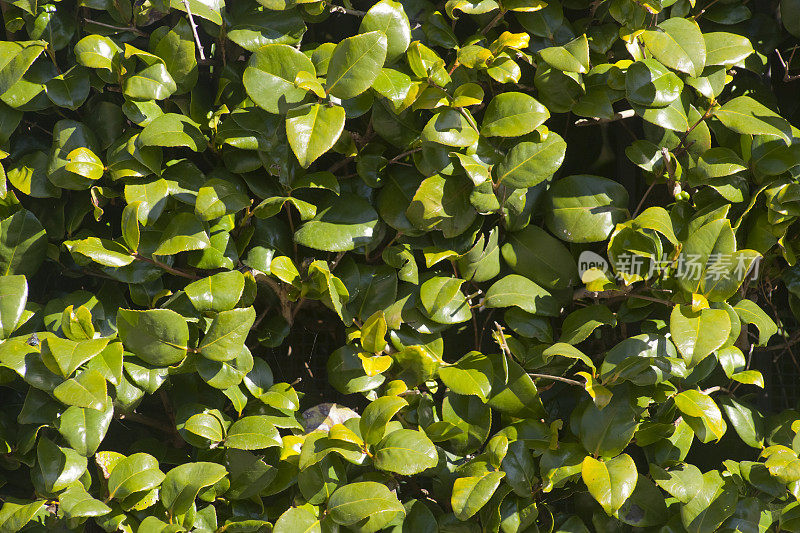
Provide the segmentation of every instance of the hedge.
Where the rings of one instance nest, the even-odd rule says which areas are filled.
[[[800,531],[800,407],[797,394],[800,302],[800,129],[800,0],[357,0],[24,0],[2,0],[5,39],[0,44],[0,531],[450,533]]]

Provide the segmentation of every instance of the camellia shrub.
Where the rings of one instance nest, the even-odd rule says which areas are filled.
[[[797,402],[800,272],[800,118],[800,0],[388,0],[360,3],[301,0],[9,0],[1,2],[5,31],[0,58],[0,531],[215,532],[623,532],[800,531],[800,413]]]

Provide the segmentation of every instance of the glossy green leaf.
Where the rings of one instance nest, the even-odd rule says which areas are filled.
[[[677,17],[673,17],[659,24],[657,29],[645,31],[643,35],[644,44],[654,57],[667,66],[695,77],[701,73],[706,63],[706,48],[704,38],[696,22]]]
[[[507,92],[493,98],[486,108],[480,130],[481,135],[485,136],[516,137],[532,132],[549,118],[550,114],[546,107],[530,96],[520,92]]]
[[[160,500],[167,510],[174,515],[180,515],[186,513],[194,503],[196,497],[201,490],[217,482],[227,475],[226,469],[221,464],[206,462],[195,462],[182,464],[171,469],[164,478],[160,490]]]
[[[413,475],[435,466],[438,462],[438,455],[432,442],[422,432],[411,430],[401,429],[389,433],[375,446],[374,461],[376,468],[402,475]]]
[[[313,104],[294,109],[288,112],[286,120],[286,132],[291,147],[298,161],[303,168],[307,167],[333,147],[343,130],[345,122],[345,109],[336,105],[330,107],[319,104]]]
[[[185,319],[176,312],[166,309],[160,309],[141,311],[120,309],[117,316],[117,322],[120,338],[125,348],[147,363],[159,366],[168,366],[179,362],[185,357],[189,338],[189,330]]]
[[[636,470],[636,466],[632,458],[626,454],[622,454],[614,458],[604,461],[599,461],[589,456],[584,459],[582,466],[582,478],[590,493],[609,515],[615,514],[632,494],[637,484],[638,475]]]
[[[343,40],[337,44],[331,55],[326,78],[326,92],[340,99],[352,98],[362,93],[371,87],[386,61],[388,41],[387,36],[383,31],[370,31]],[[393,41],[396,39],[395,28],[392,27]]]

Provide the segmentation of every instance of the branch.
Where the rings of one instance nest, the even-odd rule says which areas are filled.
[[[198,33],[196,24],[194,20],[192,12],[189,5],[188,0],[183,0],[184,7],[186,9],[189,21],[198,49],[199,56],[201,60],[205,60],[203,49]]]
[[[409,155],[411,155],[422,150],[422,147],[418,147],[401,153],[390,160],[389,159],[388,164],[392,164]]]
[[[499,13],[480,31],[480,35],[484,35],[500,21],[505,14],[505,10],[500,9]]]
[[[140,36],[147,36],[148,34],[140,30],[134,26],[125,27],[112,25],[86,18],[85,17],[84,22],[96,25],[102,27],[119,31],[129,31],[134,33]]]
[[[714,108],[714,103],[712,102],[711,106],[707,109],[705,113],[689,128],[683,136],[679,144],[674,151],[676,155],[684,151],[688,148],[685,144],[689,136],[693,131],[697,127],[706,119],[710,117]]]
[[[580,127],[591,126],[599,124],[609,123],[634,117],[636,112],[632,109],[627,109],[614,114],[611,118],[586,118],[577,120],[574,124]]]
[[[533,378],[546,379],[563,382],[572,385],[577,386],[583,389],[585,388],[583,384],[575,380],[570,379],[557,376],[543,374],[529,373],[527,375]]]
[[[784,60],[781,53],[779,49],[776,48],[775,51],[781,64],[785,71],[783,81],[786,82],[791,82],[800,79],[800,74],[796,75],[790,75],[790,66],[793,60],[796,51],[799,46],[795,46],[792,48],[792,52],[789,58],[788,62]]]
[[[654,180],[644,194],[633,213],[632,218],[636,218],[644,204],[645,201],[653,189],[656,183]]]
[[[152,264],[172,274],[189,279],[196,280],[200,279],[200,277],[192,273],[176,269],[158,260],[151,258],[146,257],[141,255],[137,253],[132,256],[137,260],[147,262]]]

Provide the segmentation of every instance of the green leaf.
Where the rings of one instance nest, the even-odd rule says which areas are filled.
[[[153,251],[153,255],[173,255],[183,252],[193,250],[202,250],[211,246],[210,240],[205,227],[195,214],[182,212],[177,214],[171,218],[164,232],[158,247]]]
[[[383,32],[387,37],[386,51],[386,63],[392,63],[398,59],[406,52],[411,40],[411,29],[409,20],[401,3],[393,0],[380,0],[371,7],[363,18],[359,28],[359,33],[363,34],[375,31]]]
[[[677,17],[673,17],[659,24],[657,30],[645,30],[642,36],[644,44],[657,60],[668,67],[688,74],[693,77],[699,76],[702,72],[706,63],[706,48],[703,35],[695,21]]]
[[[110,72],[116,69],[115,65],[118,57],[122,51],[120,47],[113,41],[110,38],[99,35],[88,35],[80,40],[75,46],[74,51],[77,60],[80,65],[91,68],[105,69]]]
[[[702,442],[719,441],[726,432],[727,426],[722,418],[722,414],[715,402],[707,395],[699,391],[693,390],[687,390],[675,396],[675,403],[679,410],[684,414],[686,422],[691,426],[695,433]]]
[[[574,345],[581,343],[589,337],[595,329],[604,325],[608,325],[615,326],[617,322],[615,315],[606,305],[591,305],[574,311],[565,318],[562,324],[562,333],[559,342]]]
[[[578,272],[576,263],[569,251],[556,239],[537,226],[530,225],[520,231],[509,234],[507,241],[500,249],[504,260],[515,272],[532,280],[546,288],[553,289],[563,289],[577,284],[579,280]]]
[[[493,379],[491,396],[488,402],[489,406],[503,413],[520,418],[539,418],[544,416],[545,412],[536,387],[532,380],[520,365],[514,361],[506,358],[505,354],[490,354],[489,358],[493,365]]]
[[[469,193],[472,189],[472,183],[464,177],[453,176],[449,177],[439,174],[435,174],[421,182],[404,213],[408,221],[416,228],[423,230],[439,229],[443,232],[445,239],[455,237],[463,233],[474,221],[477,215],[476,211],[469,203]]]
[[[561,46],[556,46],[545,48],[539,51],[542,59],[556,69],[563,71],[582,73],[587,73],[590,67],[589,60],[589,43],[585,34]]]
[[[64,411],[59,418],[56,425],[59,432],[69,445],[82,456],[89,457],[95,453],[101,444],[113,418],[114,410],[112,401],[106,401],[103,410],[88,409],[76,406],[71,406]]]
[[[117,326],[119,330],[119,337],[126,349],[147,363],[157,366],[169,366],[180,362],[186,355],[189,338],[189,332],[186,319],[174,311],[166,309],[158,309],[142,311],[123,309],[119,309],[117,316]]]
[[[184,288],[185,292],[195,309],[202,313],[210,312],[217,313],[232,310],[237,304],[241,298],[245,287],[245,279],[240,271],[230,271],[216,274],[191,283]]]
[[[721,309],[704,309],[695,313],[689,305],[676,305],[673,309],[670,319],[670,331],[673,341],[689,367],[693,367],[713,352],[724,345],[728,338],[731,327],[730,319],[727,312]]]
[[[382,439],[375,447],[373,460],[376,468],[402,475],[414,475],[436,466],[438,462],[438,456],[435,446],[424,434],[418,431],[405,429],[401,429],[391,432]]]
[[[231,181],[223,179],[213,178],[207,181],[198,189],[195,204],[195,213],[202,221],[211,221],[227,215],[241,211],[250,205],[250,199],[241,188]]]
[[[250,52],[256,52],[261,48],[270,44],[296,45],[300,42],[307,28],[297,9],[289,9],[282,11],[248,11],[239,16],[231,19],[232,25],[226,30],[229,39]]]
[[[75,110],[81,106],[86,100],[89,94],[90,82],[87,69],[76,66],[48,81],[45,85],[45,92],[52,102],[58,106],[67,108],[71,110]]]
[[[638,476],[635,463],[629,455],[622,454],[614,458],[606,461],[600,461],[590,456],[584,458],[582,466],[582,478],[592,496],[603,508],[608,515],[614,515],[619,510],[634,491],[637,484]]]
[[[748,135],[763,135],[782,138],[786,144],[791,144],[792,138],[791,126],[784,118],[762,104],[748,96],[738,96],[713,111],[714,116],[728,128],[737,133]]]
[[[441,111],[437,112],[428,122],[422,130],[422,136],[423,140],[448,146],[457,147],[466,147],[471,146],[478,140],[479,134],[466,115],[468,111],[464,110],[461,112],[452,108],[446,108]]]
[[[628,67],[625,79],[626,97],[632,104],[649,107],[664,107],[679,98],[684,86],[683,82],[680,78],[657,61],[652,59],[645,59],[637,62]]]
[[[361,247],[369,242],[378,223],[378,216],[371,205],[362,198],[351,194],[343,194],[334,199],[328,204],[320,206],[315,217],[301,226],[295,234],[294,239],[298,244],[318,250],[342,252],[352,250]]]
[[[15,503],[6,499],[0,511],[0,530],[12,533],[20,530],[46,505],[46,500],[41,499],[28,503]]]
[[[691,464],[681,464],[666,470],[654,464],[650,464],[651,475],[657,484],[671,495],[683,503],[687,503],[699,493],[703,485],[703,474],[697,467]]]
[[[627,218],[628,193],[623,186],[609,179],[590,175],[575,175],[562,178],[555,182],[548,192],[546,203],[546,225],[556,237],[569,242],[583,243],[603,241],[610,235],[616,225]]]
[[[41,437],[36,448],[37,465],[35,474],[43,485],[44,490],[50,493],[56,493],[66,488],[81,477],[87,469],[87,459],[77,454],[74,450],[58,446],[46,437]]]
[[[550,114],[547,108],[532,97],[526,94],[518,92],[507,92],[494,97],[487,107],[483,119],[480,132],[483,136],[517,137],[532,132],[549,118]]]
[[[83,123],[65,119],[56,123],[53,133],[53,141],[48,168],[48,179],[55,185],[59,187],[74,190],[81,190],[90,188],[99,177],[97,165],[99,160],[94,152],[98,151],[95,137],[92,131]]]
[[[47,249],[47,240],[45,229],[36,217],[29,211],[23,209],[6,218],[0,219],[0,275],[24,275],[29,277],[35,274],[45,257]]]
[[[800,38],[800,4],[795,0],[781,0],[780,5],[781,18],[784,26],[789,33],[796,37]]]
[[[282,44],[269,44],[257,50],[251,57],[243,76],[243,82],[249,96],[258,106],[271,113],[284,113],[304,100],[308,91],[295,86],[294,81],[301,70],[316,76],[316,71],[314,65],[308,57],[298,50],[290,46]]]
[[[289,507],[277,520],[274,526],[273,533],[322,533],[320,522],[314,514],[304,507]]]
[[[699,533],[707,531],[716,531],[728,517],[734,513],[738,496],[738,490],[734,487],[732,482],[723,478],[717,470],[712,470],[704,474],[701,488],[695,496],[687,503],[680,508],[681,520],[686,530],[691,533]]]
[[[384,313],[383,311],[377,311],[365,321],[361,328],[361,342],[362,348],[368,352],[377,353],[383,351],[386,346],[386,341],[387,325]]]
[[[111,512],[111,508],[106,505],[101,501],[94,498],[79,484],[75,484],[59,496],[59,500],[60,508],[64,513],[66,517],[72,519],[77,518],[103,516]]]
[[[196,497],[203,488],[213,485],[227,475],[225,467],[217,463],[203,462],[195,462],[182,464],[171,469],[165,476],[160,488],[160,500],[169,513],[174,516],[181,515],[187,512],[192,506]]]
[[[373,532],[381,529],[397,518],[405,518],[405,509],[394,494],[383,484],[370,481],[362,482],[351,483],[337,489],[330,498],[327,505],[327,510],[333,521],[341,525],[355,527],[362,531]]]
[[[49,336],[41,342],[42,361],[52,371],[66,378],[70,376],[77,368],[97,355],[107,346],[109,339],[98,338],[78,342],[53,336]]]
[[[474,351],[467,354],[453,364],[442,367],[439,371],[439,376],[447,387],[457,394],[466,395],[475,395],[485,402],[491,393],[493,377],[493,367],[491,361],[483,354]]]
[[[127,248],[113,241],[92,237],[79,241],[65,241],[65,245],[71,253],[80,255],[90,259],[99,264],[110,267],[122,267],[130,264],[136,259]]]
[[[163,60],[168,73],[175,83],[175,93],[181,94],[191,90],[197,82],[198,74],[195,45],[191,27],[187,20],[182,19],[171,29],[165,26],[158,27],[150,36],[150,51]]]
[[[542,455],[540,462],[540,474],[542,478],[543,492],[551,492],[555,487],[563,485],[565,481],[575,478],[581,473],[583,460],[586,456],[586,453],[578,443],[560,443],[557,450],[546,449]]]
[[[564,160],[567,146],[566,142],[556,132],[549,132],[546,137],[538,141],[523,141],[515,145],[497,165],[495,171],[499,183],[508,187],[517,188],[524,188],[533,187],[546,180],[550,179],[560,167]]]
[[[383,439],[387,425],[391,419],[399,410],[408,405],[404,399],[394,396],[384,396],[370,403],[365,409],[360,420],[360,429],[363,440],[369,444],[376,444]]]
[[[163,60],[158,56],[137,50],[129,45],[125,45],[125,59],[135,56],[144,64],[144,68],[126,75],[123,82],[123,94],[133,100],[164,100],[176,92],[177,88],[175,81],[170,74]]]
[[[532,455],[523,441],[517,440],[509,443],[507,452],[501,463],[502,470],[506,473],[505,480],[512,488],[515,493],[521,497],[527,497],[533,489],[534,484],[537,480],[535,474],[536,470]]]
[[[5,93],[20,80],[39,55],[44,51],[47,44],[45,41],[2,41],[0,44],[0,94]]]
[[[194,16],[200,17],[209,21],[216,25],[220,26],[223,24],[221,12],[225,5],[225,0],[170,0],[169,8],[185,12],[189,9]]]
[[[597,456],[608,457],[615,457],[623,451],[631,440],[638,425],[637,419],[627,397],[620,394],[614,394],[610,403],[601,410],[591,402],[580,414],[579,427],[579,434],[580,440],[586,450]]]
[[[339,106],[327,106],[320,104],[311,104],[289,110],[286,120],[286,131],[289,143],[300,165],[305,168],[331,149],[339,138],[343,130],[345,122],[345,109]]]
[[[0,341],[9,338],[19,324],[25,310],[28,297],[28,284],[25,276],[21,275],[5,275],[0,277]]]
[[[327,72],[326,92],[340,99],[347,99],[352,98],[362,93],[371,87],[382,68],[387,57],[387,35],[381,31],[372,31],[344,39],[338,43],[332,52]]]
[[[264,416],[247,416],[233,423],[228,430],[224,443],[225,447],[248,450],[254,450],[282,446],[282,442],[279,434],[275,426],[270,423],[268,418]]]
[[[443,324],[452,324],[459,323],[469,320],[472,315],[469,304],[460,289],[465,280],[437,276],[425,281],[420,288],[420,297],[419,301],[427,315],[435,322]]]
[[[544,316],[558,316],[560,312],[560,305],[557,299],[549,292],[534,282],[520,275],[512,274],[504,277],[493,284],[486,293],[484,304],[487,308],[502,308],[515,306],[529,313]]]
[[[88,370],[79,374],[74,378],[69,379],[56,387],[53,391],[55,398],[65,404],[70,405],[97,410],[104,410],[106,405],[107,397],[107,390],[105,378],[98,371]]]
[[[734,305],[734,309],[744,324],[752,324],[756,326],[759,332],[758,346],[766,346],[771,338],[778,330],[777,326],[773,320],[767,315],[765,311],[751,300],[743,299]]]
[[[122,459],[116,463],[108,476],[108,485],[109,499],[123,500],[134,494],[149,491],[160,486],[165,477],[159,468],[159,464],[155,457],[145,453],[136,453]]]
[[[452,491],[451,504],[455,516],[460,520],[465,521],[472,517],[482,508],[486,505],[500,484],[506,473],[501,471],[497,472],[486,472],[478,476],[461,477],[455,480]]]
[[[763,415],[755,408],[743,402],[740,402],[732,398],[725,398],[720,402],[727,417],[736,432],[745,444],[757,449],[762,449],[764,444],[765,430],[764,426],[765,422]]]
[[[152,146],[169,147],[185,147],[197,152],[205,151],[208,141],[194,121],[184,115],[173,113],[166,113],[153,119],[137,137],[136,144],[139,148]]]
[[[254,308],[252,306],[245,308],[239,308],[221,312],[214,318],[208,331],[198,347],[198,351],[203,357],[216,361],[228,361],[239,355],[244,348],[245,341],[255,321],[256,316]]]
[[[725,32],[708,32],[703,34],[707,51],[706,66],[719,65],[731,66],[739,63],[749,56],[754,52],[753,46],[748,38],[741,35]]]

